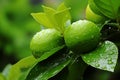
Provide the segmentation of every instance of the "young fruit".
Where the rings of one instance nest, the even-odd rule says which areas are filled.
[[[30,47],[33,53],[34,57],[38,58],[43,54],[50,51],[51,50],[58,47],[63,45],[64,44],[64,40],[60,32],[54,29],[46,29],[41,31],[37,33],[36,33],[32,39],[31,44],[30,42]]]
[[[78,21],[73,23],[71,26],[66,29],[64,34],[65,42],[69,49],[70,48],[73,52],[78,53],[83,53],[88,52],[95,48],[98,44],[100,39],[100,31],[98,26],[97,28],[97,25],[90,21],[84,20],[80,20]]]
[[[89,5],[88,5],[86,9],[86,19],[96,23],[103,23],[106,19],[106,18],[93,12]]]

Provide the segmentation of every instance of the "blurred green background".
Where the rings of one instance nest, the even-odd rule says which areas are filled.
[[[87,0],[75,0],[77,1],[71,0],[0,0],[0,71],[2,71],[4,67],[8,64],[13,64],[15,63],[22,58],[23,58],[32,54],[29,47],[30,40],[31,40],[33,35],[37,32],[41,30],[41,25],[34,20],[30,14],[30,13],[35,12],[39,12],[43,11],[41,5],[44,5],[49,6],[55,8],[60,4],[60,3],[65,2],[66,6],[71,7],[71,10],[70,10],[72,18],[72,21],[75,21],[80,19],[84,19],[85,15],[85,9],[87,4]]]
[[[43,11],[41,5],[44,5],[55,8],[61,3],[63,2],[67,5],[65,6],[71,7],[70,13],[71,13],[72,18],[72,22],[76,21],[80,19],[85,19],[85,11],[87,4],[88,0],[0,0],[0,72],[2,71],[7,64],[14,64],[19,60],[23,58],[32,54],[32,53],[30,50],[29,45],[32,38],[35,33],[41,30],[42,25],[41,25],[34,20],[30,14],[30,13],[34,12],[39,12]],[[119,80],[120,68],[120,63],[118,63],[116,69],[115,73],[106,72],[106,71],[99,70],[89,66],[85,72],[84,76],[84,80]],[[112,78],[111,79],[107,79],[111,76],[112,74]],[[119,60],[118,62],[120,62]]]

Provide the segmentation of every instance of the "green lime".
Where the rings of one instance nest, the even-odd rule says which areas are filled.
[[[97,28],[97,25],[90,21],[84,20],[81,20],[74,22],[71,26],[66,29],[64,34],[65,42],[69,49],[70,48],[73,52],[78,53],[84,53],[92,50],[98,45],[100,38],[100,31],[98,26]]]
[[[64,44],[64,40],[60,32],[54,29],[45,29],[41,31],[37,33],[36,33],[32,39],[31,44],[30,42],[30,47],[33,53],[34,57],[38,58],[43,54],[50,51],[51,50],[55,48],[63,45]]]

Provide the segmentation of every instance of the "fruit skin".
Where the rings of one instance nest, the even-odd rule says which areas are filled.
[[[64,44],[64,40],[60,32],[54,29],[47,29],[43,30],[35,34],[31,41],[30,46],[31,49],[34,57],[37,58],[38,58],[43,54],[50,51],[51,50],[55,48],[63,45]]]
[[[97,28],[97,25],[90,21],[86,20],[81,20],[74,22],[71,26],[66,29],[64,34],[65,42],[68,48],[69,48],[74,52],[79,54],[88,52],[92,50],[98,45],[100,38],[100,30],[98,26]]]
[[[106,17],[99,15],[93,12],[89,5],[88,5],[86,9],[86,19],[96,23],[104,23],[106,19]]]

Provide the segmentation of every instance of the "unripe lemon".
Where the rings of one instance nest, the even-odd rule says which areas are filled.
[[[100,31],[98,26],[97,28],[97,25],[90,21],[84,20],[80,20],[75,22],[71,25],[71,26],[66,29],[64,34],[65,42],[69,49],[70,48],[73,52],[78,53],[83,53],[88,52],[92,50],[98,45],[100,38]]]
[[[88,5],[86,9],[86,19],[92,21],[96,23],[101,23],[105,22],[106,18],[93,12],[89,5]]]
[[[47,29],[43,30],[35,34],[31,41],[30,46],[31,49],[33,53],[34,57],[38,58],[43,54],[50,51],[51,50],[55,48],[63,45],[64,44],[64,40],[60,32],[54,29]]]

